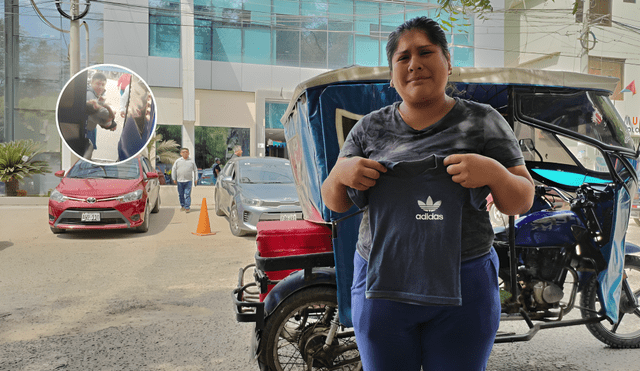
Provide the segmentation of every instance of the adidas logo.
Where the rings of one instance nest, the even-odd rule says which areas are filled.
[[[436,214],[432,212],[436,211],[441,205],[441,201],[433,202],[432,198],[429,196],[425,202],[419,200],[417,201],[418,205],[425,213],[423,214],[416,214],[416,220],[431,220],[436,221],[445,219],[442,214]]]
[[[417,201],[420,208],[424,211],[429,212],[433,212],[437,210],[440,206],[442,201],[438,201],[434,203],[431,197],[429,196],[425,203],[419,200]]]

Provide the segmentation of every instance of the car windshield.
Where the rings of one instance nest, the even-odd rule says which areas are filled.
[[[67,178],[92,179],[102,179],[106,178],[121,179],[137,179],[140,175],[140,171],[137,159],[133,159],[122,164],[112,165],[100,165],[92,164],[88,162],[80,160],[70,169]]]
[[[259,184],[284,184],[293,183],[293,176],[291,167],[289,163],[259,163],[245,162],[240,164],[240,183]]]

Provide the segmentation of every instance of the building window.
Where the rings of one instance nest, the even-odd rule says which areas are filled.
[[[195,58],[201,60],[326,69],[336,69],[356,64],[366,66],[387,66],[386,47],[388,34],[407,19],[420,15],[425,15],[437,19],[436,9],[432,0],[419,0],[411,3],[364,0],[321,0],[311,1],[289,0],[251,1],[211,0],[194,0],[194,34]],[[150,30],[149,54],[153,56],[180,57],[180,0],[149,0]],[[451,49],[455,66],[473,66],[473,20],[464,21],[472,24],[448,32],[448,40],[452,42]]]
[[[265,128],[270,129],[284,129],[283,125],[280,120],[286,111],[288,107],[288,103],[265,102]]]
[[[180,27],[181,23],[180,18],[180,0],[149,0],[149,56],[180,58]]]
[[[612,23],[612,0],[591,0],[591,6],[589,10],[590,25],[606,26],[610,27]],[[577,10],[575,15],[576,23],[582,23],[583,17],[583,9],[584,0],[578,0],[578,5]],[[635,0],[631,0],[634,2],[635,4]]]
[[[623,89],[621,85],[624,80],[624,73],[625,61],[624,59],[620,59],[597,57],[589,56],[589,74],[615,77],[619,79],[619,81],[611,97],[612,100],[624,100],[624,95],[619,92]]]

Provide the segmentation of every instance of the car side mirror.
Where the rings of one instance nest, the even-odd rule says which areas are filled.
[[[65,170],[58,170],[60,171],[56,171],[54,174],[56,177],[63,178],[65,173]]]
[[[227,183],[232,182],[232,180],[233,180],[231,176],[225,176],[221,178],[221,181]]]
[[[156,172],[147,172],[146,174],[147,178],[149,178],[154,179],[159,177],[158,173]]]

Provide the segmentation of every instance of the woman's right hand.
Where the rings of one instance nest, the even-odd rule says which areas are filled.
[[[330,173],[335,173],[337,180],[345,186],[353,188],[357,190],[364,191],[372,187],[376,184],[376,180],[380,177],[380,173],[383,173],[387,171],[386,167],[374,160],[361,157],[352,157],[348,158],[340,158]]]
[[[377,180],[382,172],[388,171],[383,165],[376,161],[360,157],[352,157],[350,158],[339,158],[336,164],[323,184],[321,189],[323,201],[328,208],[337,212],[346,212],[353,204],[347,194],[347,186],[361,191],[365,191],[375,185]]]

